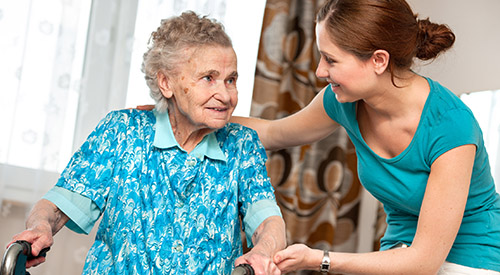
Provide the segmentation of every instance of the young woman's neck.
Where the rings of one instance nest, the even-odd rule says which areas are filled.
[[[405,72],[407,73],[401,74],[394,78],[394,83],[392,82],[390,73],[381,76],[381,80],[373,97],[360,101],[360,103],[365,110],[371,115],[383,116],[389,119],[394,119],[408,115],[408,113],[414,112],[422,109],[425,104],[429,91],[429,87],[426,79],[410,71]]]

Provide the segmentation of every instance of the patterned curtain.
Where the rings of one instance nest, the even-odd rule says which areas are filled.
[[[340,127],[336,132],[322,141],[308,145],[269,152],[268,171],[276,191],[276,197],[282,211],[287,227],[287,240],[289,244],[301,242],[315,248],[349,252],[355,252],[357,247],[358,231],[358,221],[362,189],[357,176],[355,151],[344,129]],[[306,106],[312,99],[327,83],[316,78],[315,71],[319,57],[315,44],[315,15],[323,0],[267,0],[259,49],[251,113],[250,116],[271,119],[277,119],[291,114]],[[315,274],[310,271],[302,271],[295,274]]]

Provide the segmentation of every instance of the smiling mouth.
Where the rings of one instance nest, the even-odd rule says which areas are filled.
[[[208,109],[216,111],[221,112],[227,111],[227,108],[208,108]]]
[[[326,81],[333,87],[331,88],[335,87],[339,87],[341,85],[339,84],[334,82],[333,80],[329,79]]]

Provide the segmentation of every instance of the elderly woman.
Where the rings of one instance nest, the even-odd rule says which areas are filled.
[[[274,253],[285,247],[284,224],[265,168],[266,154],[255,132],[238,124],[228,123],[237,102],[237,65],[236,56],[229,38],[219,23],[191,12],[186,12],[179,16],[162,21],[160,26],[151,36],[152,44],[144,56],[143,69],[152,96],[157,102],[155,110],[124,110],[111,112],[106,116],[74,155],[55,186],[37,203],[27,219],[27,229],[12,239],[31,241],[35,257],[44,248],[52,245],[54,236],[64,225],[76,232],[88,234],[96,221],[101,218],[95,241],[87,255],[83,274],[229,274],[236,263],[250,263],[258,274],[280,274],[272,259]],[[250,251],[242,256],[241,226],[245,232]],[[28,267],[44,262],[46,258],[42,257],[27,262]]]

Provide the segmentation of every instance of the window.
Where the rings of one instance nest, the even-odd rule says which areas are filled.
[[[0,99],[0,127],[2,131],[0,138],[0,163],[49,171],[58,171],[64,165],[70,152],[75,120],[76,108],[81,79],[90,7],[89,1],[51,1],[50,5],[45,1],[19,0],[21,1],[4,1],[0,6],[0,32],[2,37],[0,47],[0,74],[2,75]]]
[[[85,0],[65,1],[20,0],[0,2],[0,73],[2,77],[0,84],[0,150],[0,208],[4,197],[29,204],[37,200],[42,192],[55,183],[58,173],[67,162],[71,153],[79,93],[84,60],[84,56],[90,10],[90,2]]]
[[[147,50],[147,43],[152,31],[156,30],[162,19],[177,15],[186,10],[192,10],[202,15],[206,15],[216,19],[224,25],[226,31],[231,38],[238,58],[238,71],[240,76],[237,85],[239,93],[239,102],[234,114],[248,116],[250,112],[250,105],[252,97],[255,70],[262,23],[265,5],[265,0],[244,1],[206,0],[167,1],[147,0],[139,2],[135,31],[126,105],[130,107],[153,102],[149,95],[149,89],[145,82],[143,73],[140,71],[143,53]]]
[[[77,0],[67,1],[45,0],[0,1],[0,73],[2,77],[0,84],[0,172],[0,208],[3,198],[32,204],[54,184],[73,153],[107,112],[114,109],[129,107],[152,102],[140,67],[150,34],[159,26],[161,20],[189,9],[216,19],[224,24],[238,55],[238,68],[240,76],[238,82],[240,100],[234,114],[249,115],[256,59],[265,4],[265,0],[249,1],[203,0],[159,0],[99,1]]]

